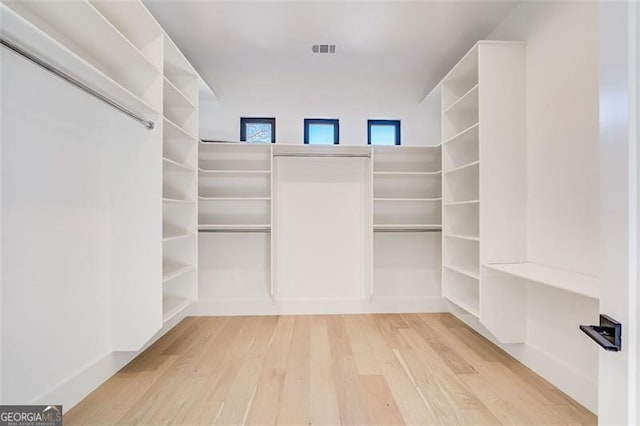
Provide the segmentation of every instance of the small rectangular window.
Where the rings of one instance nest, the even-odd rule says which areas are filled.
[[[322,144],[326,145],[335,144],[339,144],[339,119],[304,119],[304,144]]]
[[[368,145],[401,145],[400,132],[400,120],[368,120]]]
[[[240,122],[240,140],[244,142],[253,143],[275,143],[275,118],[267,118],[241,117]]]

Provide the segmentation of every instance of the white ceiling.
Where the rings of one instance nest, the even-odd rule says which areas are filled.
[[[516,1],[323,1],[218,1],[144,0],[145,4],[220,98],[231,96],[250,80],[277,79],[295,91],[295,84],[321,84],[336,80],[365,80],[377,85],[400,85],[419,99],[430,90],[477,40],[485,37],[514,7]],[[316,43],[336,43],[337,55],[313,55],[310,46]]]

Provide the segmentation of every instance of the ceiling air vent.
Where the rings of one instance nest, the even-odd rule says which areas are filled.
[[[336,45],[334,44],[314,44],[312,47],[312,51],[313,53],[326,54],[335,54],[336,52]]]

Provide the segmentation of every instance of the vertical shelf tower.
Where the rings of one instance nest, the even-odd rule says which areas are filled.
[[[526,257],[526,186],[525,79],[525,44],[517,42],[480,41],[466,54],[442,81],[442,168],[443,267],[442,274],[443,296],[481,321],[493,324],[491,305],[496,302],[509,303],[491,289],[483,287],[480,277],[480,265],[490,263],[522,262]]]
[[[175,45],[169,38],[165,38],[163,64],[164,68],[163,89],[163,276],[163,320],[167,321],[197,299],[197,194],[198,176],[197,172],[198,152],[198,98],[199,78],[197,73]]]

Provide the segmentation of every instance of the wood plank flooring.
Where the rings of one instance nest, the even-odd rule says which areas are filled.
[[[65,424],[227,424],[306,424],[383,424],[387,425],[404,424],[597,424],[597,417],[449,314],[404,314],[398,315],[274,316],[254,317],[191,317],[186,319],[63,416]]]

